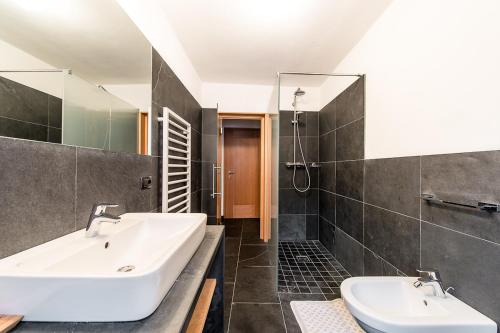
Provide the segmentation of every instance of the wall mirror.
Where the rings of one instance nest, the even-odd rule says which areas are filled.
[[[0,0],[0,136],[4,136],[132,153],[148,154],[150,150],[151,56],[151,45],[117,3],[112,0],[73,0],[69,1],[49,0]]]

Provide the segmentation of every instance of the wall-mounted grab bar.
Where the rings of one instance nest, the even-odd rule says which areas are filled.
[[[492,213],[500,213],[500,204],[496,203],[492,203],[482,202],[478,201],[475,205],[472,204],[462,203],[440,199],[434,195],[430,194],[422,193],[420,198],[430,203],[455,206],[467,208],[475,209]]]

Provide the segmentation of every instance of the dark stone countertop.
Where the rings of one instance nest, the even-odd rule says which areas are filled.
[[[50,323],[32,322],[21,322],[12,332],[19,333],[50,332],[57,333],[68,332],[83,333],[108,332],[125,333],[129,332],[140,333],[177,333],[182,331],[184,324],[188,318],[197,296],[223,236],[224,226],[207,226],[205,237],[200,246],[154,313],[150,316],[139,321],[129,322],[87,323],[54,322]]]

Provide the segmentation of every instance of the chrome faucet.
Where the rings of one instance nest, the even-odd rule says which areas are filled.
[[[89,238],[97,236],[100,224],[104,222],[116,224],[121,220],[121,217],[110,214],[105,212],[107,207],[118,207],[118,204],[98,203],[99,204],[94,204],[90,215],[86,229],[86,233],[85,236]]]
[[[414,287],[418,288],[422,286],[429,285],[433,287],[435,296],[446,297],[446,291],[443,285],[442,279],[441,279],[439,271],[435,269],[416,269],[420,276],[414,283]]]

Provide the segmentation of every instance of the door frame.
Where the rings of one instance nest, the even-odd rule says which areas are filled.
[[[222,157],[223,142],[222,137],[222,124],[223,120],[260,120],[260,153],[261,157],[260,178],[260,238],[267,243],[271,236],[271,169],[272,155],[271,148],[272,132],[271,119],[269,114],[261,113],[218,113],[218,118],[217,122],[218,126],[217,153],[217,164],[221,167],[223,162]],[[217,197],[217,222],[220,223],[222,214],[221,206],[222,202],[222,198],[219,194]],[[221,179],[223,176],[222,172],[217,174],[217,193],[223,193]]]

